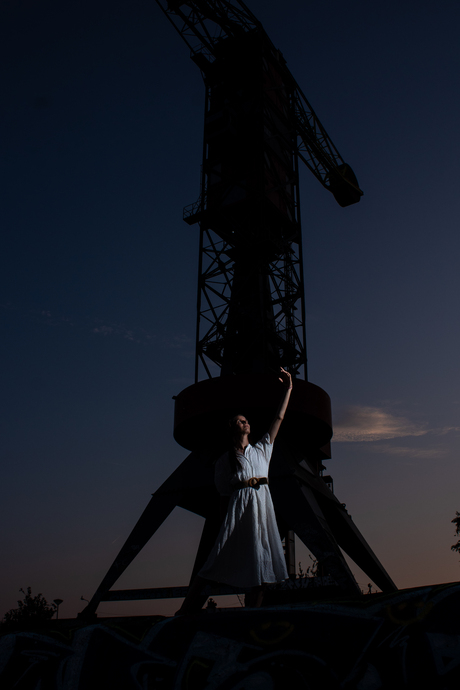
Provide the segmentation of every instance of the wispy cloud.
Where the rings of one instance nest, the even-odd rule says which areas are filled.
[[[334,426],[334,440],[345,442],[372,442],[409,436],[419,436],[427,434],[429,430],[425,426],[401,416],[396,415],[382,408],[363,406],[350,406],[342,411],[337,422]]]
[[[454,426],[447,426],[441,428],[433,429],[432,432],[433,433],[437,435],[445,435],[451,432],[456,432],[460,431],[460,427]]]
[[[146,343],[153,339],[144,329],[133,330],[120,323],[107,323],[100,319],[93,319],[93,323],[96,324],[91,330],[94,334],[105,336],[117,336],[136,343]]]
[[[0,303],[0,309],[20,315],[23,319],[46,326],[54,326],[65,325],[80,332],[93,334],[97,336],[106,336],[122,338],[140,344],[148,344],[156,340],[157,336],[149,333],[144,329],[140,328],[131,328],[122,323],[110,322],[104,319],[88,316],[71,316],[57,312],[46,307],[40,308],[27,308],[10,302]]]
[[[92,331],[94,333],[99,333],[105,336],[110,335],[112,334],[114,330],[111,326],[102,325],[101,326],[93,328]]]
[[[168,336],[164,336],[162,340],[162,345],[167,348],[178,349],[189,348],[192,341],[190,337],[186,335],[182,334],[180,335]]]
[[[442,456],[446,455],[449,451],[445,448],[434,447],[422,448],[403,446],[396,446],[388,444],[380,444],[376,443],[369,447],[372,452],[379,453],[383,453],[388,456],[389,455],[400,457],[404,459],[438,459]]]
[[[28,316],[31,321],[40,323],[48,325],[56,325],[62,322],[64,318],[55,315],[51,313],[50,309],[33,309],[29,311]]]
[[[437,427],[433,428],[421,423],[412,421],[406,417],[398,415],[384,407],[376,407],[355,405],[343,408],[336,419],[334,425],[334,441],[347,442],[375,442],[405,437],[414,437],[426,435],[443,436],[449,433],[460,431],[460,427],[454,426]],[[421,451],[400,447],[395,447],[389,452],[421,457]],[[432,454],[436,451],[432,450],[426,452]]]

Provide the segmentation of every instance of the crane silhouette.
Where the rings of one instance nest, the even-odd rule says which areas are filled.
[[[276,375],[281,365],[290,371],[295,381],[290,406],[274,449],[270,472],[270,486],[290,573],[296,572],[292,548],[294,532],[306,545],[341,592],[360,593],[359,587],[344,557],[342,550],[385,592],[397,588],[331,488],[332,478],[324,476],[323,461],[330,457],[332,430],[330,399],[326,392],[307,380],[305,310],[299,192],[299,161],[303,162],[342,207],[359,202],[362,193],[351,167],[345,163],[289,70],[282,55],[245,4],[236,0],[155,0],[186,44],[205,81],[205,107],[200,199],[183,209],[186,223],[199,225],[200,239],[195,374],[195,383],[175,396],[174,438],[191,453],[153,496],[82,615],[94,614],[100,602],[185,595],[186,588],[111,590],[113,585],[177,505],[206,518],[191,578],[204,564],[219,531],[219,499],[213,483],[213,463],[225,451],[226,423],[231,415],[242,411],[250,418],[253,435],[262,434],[277,405]],[[224,593],[228,587],[214,588],[213,593]]]

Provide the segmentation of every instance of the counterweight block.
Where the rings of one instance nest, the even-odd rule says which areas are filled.
[[[202,380],[183,390],[175,399],[174,438],[180,445],[189,450],[201,449],[205,440],[207,446],[223,451],[227,448],[229,439],[229,420],[238,413],[246,415],[251,425],[251,434],[253,441],[257,441],[267,431],[283,391],[282,385],[275,374],[246,374]],[[309,382],[297,379],[294,383],[291,399],[280,433],[297,448],[319,449],[328,444],[332,436],[331,405],[329,396],[323,389]]]

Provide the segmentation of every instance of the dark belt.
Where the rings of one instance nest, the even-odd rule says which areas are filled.
[[[252,488],[257,490],[260,485],[268,484],[268,478],[264,477],[259,478],[255,477],[250,478],[237,483],[234,488],[235,491],[246,488]]]

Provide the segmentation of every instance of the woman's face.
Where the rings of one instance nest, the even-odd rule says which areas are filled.
[[[249,434],[250,432],[250,427],[249,423],[244,415],[238,415],[234,418],[233,423],[234,421],[234,427],[236,431],[246,433],[244,434]]]

